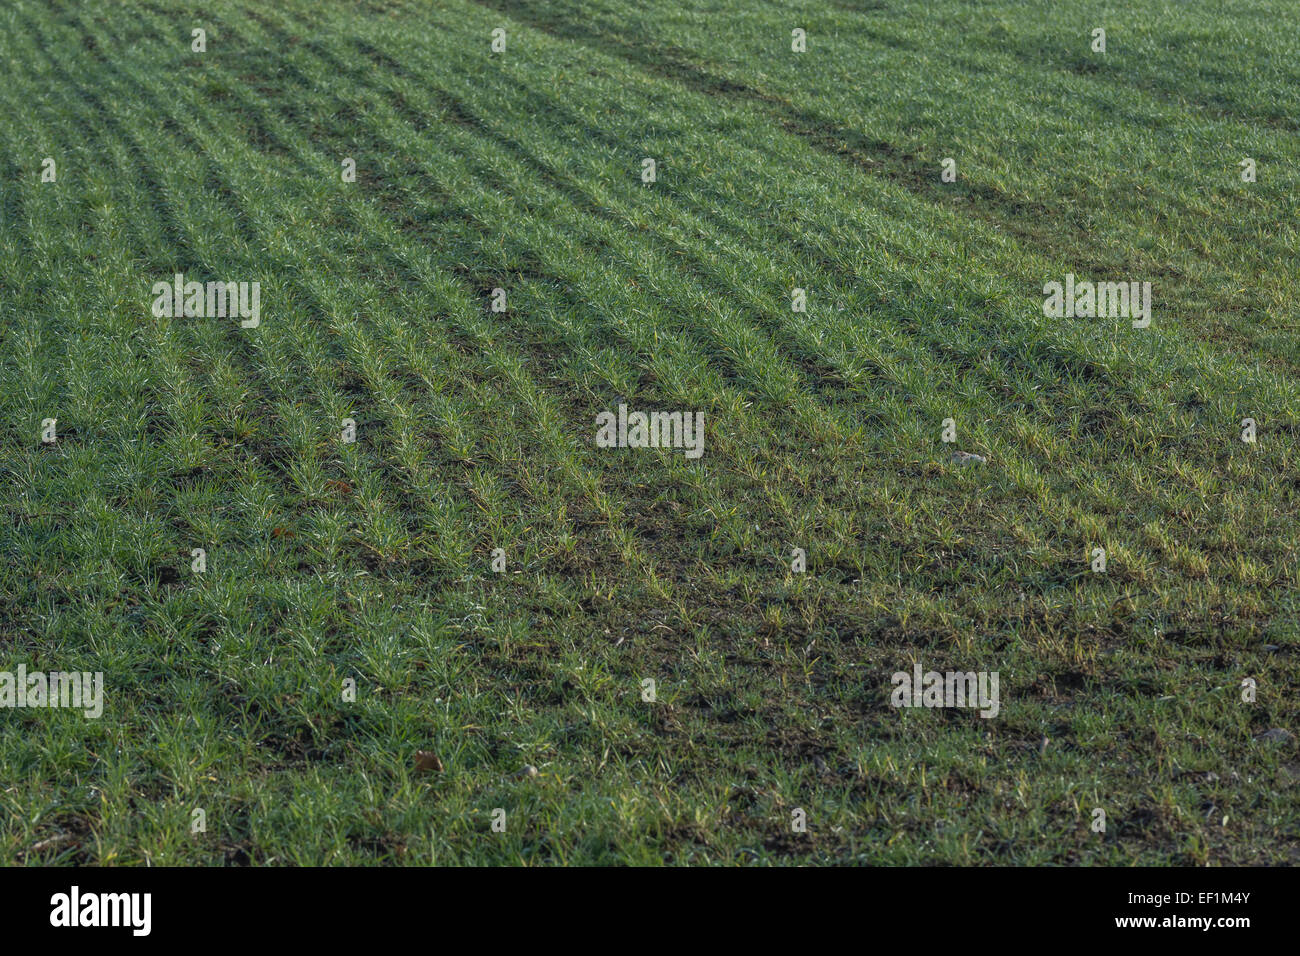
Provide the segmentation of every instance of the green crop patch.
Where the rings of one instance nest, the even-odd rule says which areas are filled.
[[[1299,860],[1300,550],[1300,13],[1292,3],[1094,3],[589,0],[13,2],[0,16],[0,861],[21,864],[279,865],[1290,864]]]

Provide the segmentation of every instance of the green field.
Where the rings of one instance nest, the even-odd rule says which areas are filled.
[[[1300,62],[1300,6],[1290,0],[1103,3],[858,0],[313,1],[14,0],[0,12],[0,672],[102,672],[103,715],[29,706],[0,709],[0,862],[24,864],[1286,864],[1300,861]],[[922,669],[1000,674],[1000,712],[891,706],[892,674]],[[599,446],[596,417],[619,407],[703,415],[703,451]],[[1046,282],[1151,282],[1151,319],[1045,315]],[[157,314],[154,285],[184,280],[260,283],[260,318]]]

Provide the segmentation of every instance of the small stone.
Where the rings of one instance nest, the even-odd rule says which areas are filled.
[[[423,772],[442,772],[444,768],[442,763],[437,754],[431,751],[426,751],[420,750],[416,752],[415,763],[415,770]]]
[[[1255,736],[1254,739],[1258,741],[1279,743],[1288,741],[1293,739],[1293,735],[1288,731],[1282,728],[1272,728]]]
[[[960,451],[952,452],[951,460],[955,463],[964,465],[969,464],[982,464],[987,463],[987,459],[982,455]]]
[[[519,776],[522,778],[534,778],[539,776],[539,771],[534,765],[525,765],[520,772]]]

